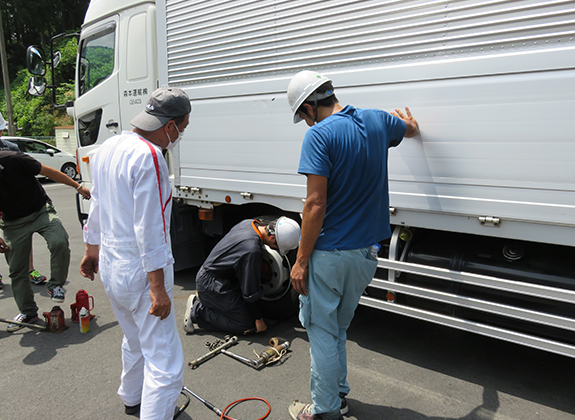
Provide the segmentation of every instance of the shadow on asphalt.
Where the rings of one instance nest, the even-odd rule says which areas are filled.
[[[361,347],[377,352],[391,358],[482,386],[484,390],[484,403],[462,419],[493,419],[487,414],[499,406],[497,393],[508,394],[543,405],[574,414],[571,373],[575,371],[575,359],[570,358],[450,328],[437,325],[371,308],[360,306],[356,311],[356,315],[348,331],[348,341],[352,341]],[[412,413],[408,414],[388,407],[383,409],[381,418],[398,419],[407,418],[411,420],[434,418]],[[380,334],[373,334],[372,330],[377,324]],[[387,410],[398,411],[391,416]],[[363,338],[370,337],[369,341]]]
[[[183,290],[192,292],[196,289],[195,280],[196,274],[200,267],[191,268],[175,272],[174,277],[174,284],[179,286],[183,288]]]
[[[24,328],[12,333],[7,332],[4,328],[0,329],[0,339],[20,335],[20,347],[30,347],[35,349],[23,359],[23,363],[27,365],[39,365],[50,361],[56,356],[59,349],[87,342],[95,338],[98,334],[118,325],[117,321],[107,323],[103,325],[99,325],[97,315],[90,323],[90,334],[69,334],[69,329],[79,329],[79,323],[73,323],[66,312],[69,305],[65,304],[59,304],[65,313],[65,322],[68,328],[60,333],[54,333],[46,331],[40,331],[28,328]],[[0,297],[0,302],[5,299],[14,300],[11,285],[12,284],[5,284]],[[33,285],[34,292],[48,298],[48,294],[45,285]],[[39,326],[45,326],[45,320],[42,313],[46,311],[39,310],[38,315],[39,319],[35,324]],[[38,335],[42,335],[42,339],[38,340]],[[41,291],[37,290],[41,287]]]
[[[499,407],[499,398],[496,391],[485,388],[483,394],[483,403],[468,414],[462,417],[438,417],[425,415],[412,410],[385,406],[379,406],[367,404],[361,402],[350,398],[348,402],[350,406],[350,411],[353,410],[353,418],[359,418],[403,419],[416,420],[493,420]]]
[[[371,308],[360,306],[348,331],[348,341],[354,342],[361,347],[400,361],[481,386],[483,390],[483,403],[464,416],[447,420],[493,420],[499,408],[499,394],[506,394],[569,413],[575,414],[572,399],[572,378],[567,372],[575,372],[575,359],[570,358],[430,323]],[[350,398],[350,419],[375,418],[381,419],[440,420],[408,409],[366,404]],[[308,341],[307,335],[295,315],[273,325],[265,335],[255,335],[238,337],[244,342],[255,345],[256,349],[266,350],[270,336],[280,337],[291,342],[297,338]],[[176,274],[175,282],[185,290],[195,291],[195,268]],[[226,334],[196,330],[195,334],[211,339],[215,336],[222,340]],[[251,359],[253,355],[240,354]],[[553,384],[546,387],[541,384]]]
[[[73,323],[66,319],[66,323],[69,328],[61,333],[53,333],[45,331],[36,331],[26,328],[20,330],[14,333],[2,332],[6,334],[21,335],[20,344],[23,347],[29,347],[34,349],[23,359],[23,363],[27,365],[39,365],[50,361],[57,355],[58,350],[93,340],[97,335],[105,331],[118,325],[117,321],[112,322],[102,325],[98,325],[98,318],[96,317],[90,323],[90,334],[65,334],[70,329],[76,329],[80,327],[77,323]],[[44,320],[36,322],[38,325],[45,326]],[[42,336],[42,340],[37,340],[40,333]],[[0,337],[5,334],[0,333]]]
[[[366,418],[389,419],[429,420],[493,420],[499,407],[499,400],[497,392],[493,390],[484,389],[483,398],[483,404],[474,409],[468,414],[462,417],[452,418],[454,417],[440,417],[428,416],[409,409],[405,409],[386,406],[379,406],[368,404],[349,398],[348,401],[350,408],[350,413],[354,413],[352,417],[348,417],[348,419],[362,419]]]

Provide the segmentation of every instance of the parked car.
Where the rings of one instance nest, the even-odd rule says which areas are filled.
[[[45,165],[51,167],[64,173],[73,179],[77,178],[78,174],[75,156],[69,153],[47,143],[37,140],[21,137],[9,137],[3,136],[2,139],[9,141],[17,145],[21,151],[29,155]]]

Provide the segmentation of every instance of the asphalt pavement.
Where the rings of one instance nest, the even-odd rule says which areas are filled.
[[[348,397],[350,410],[345,419],[388,420],[460,419],[465,420],[575,420],[575,359],[560,356],[360,306],[348,334],[348,355],[349,379],[352,390]],[[72,258],[68,279],[66,301],[60,305],[65,311],[68,329],[59,334],[25,329],[12,333],[5,332],[6,324],[0,324],[0,420],[47,420],[88,419],[127,420],[134,417],[124,415],[122,402],[116,394],[121,372],[121,332],[99,278],[92,282],[79,276],[79,264],[84,251],[72,188],[42,181],[69,233]],[[190,390],[220,409],[241,398],[258,397],[268,400],[272,409],[268,419],[290,420],[287,408],[293,398],[310,403],[309,382],[309,346],[306,334],[295,316],[273,326],[263,334],[237,338],[239,343],[229,349],[235,353],[251,359],[266,349],[271,338],[276,336],[291,342],[290,351],[276,364],[256,370],[221,353],[194,370],[185,367],[184,383]],[[89,333],[81,334],[79,325],[71,322],[70,305],[81,288],[94,297],[95,305]],[[179,327],[186,363],[208,352],[207,343],[223,339],[225,334],[198,331],[188,336]],[[177,274],[174,298],[177,318],[182,320],[187,298],[195,289],[194,268]],[[6,261],[0,257],[0,272],[4,277],[4,287],[0,294],[0,317],[12,319],[18,312],[12,294]],[[268,407],[261,401],[248,401],[235,407],[231,414],[235,418],[249,420],[262,418]],[[216,420],[218,416],[193,397],[189,406],[179,419]],[[49,256],[43,239],[37,235],[33,239],[35,266],[44,275],[49,275]],[[53,305],[44,286],[33,285],[40,312],[50,311]]]

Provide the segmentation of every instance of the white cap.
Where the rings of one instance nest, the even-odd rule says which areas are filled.
[[[0,130],[4,130],[7,126],[7,123],[3,116],[1,112],[0,113]]]

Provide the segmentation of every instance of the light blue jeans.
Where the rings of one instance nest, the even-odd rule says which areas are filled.
[[[370,247],[360,249],[341,251],[337,250],[331,251],[314,250],[310,258],[307,296],[300,295],[300,321],[307,331],[310,344],[311,366],[310,386],[313,403],[313,414],[322,414],[326,418],[339,418],[341,402],[339,393],[348,394],[350,389],[347,379],[346,332],[352,320],[361,295],[374,276],[378,262],[370,255]]]

